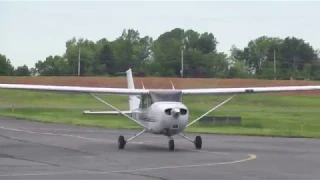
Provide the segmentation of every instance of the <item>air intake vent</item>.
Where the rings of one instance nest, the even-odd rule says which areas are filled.
[[[188,111],[187,109],[181,108],[180,109],[180,115],[186,115]],[[172,108],[167,108],[167,110],[166,108],[164,112],[168,115],[171,115],[172,113]]]
[[[173,124],[171,128],[174,129],[178,129],[179,127],[179,125],[175,124],[174,126]]]
[[[181,108],[180,111],[181,116],[182,115],[186,115],[187,113],[187,109]]]
[[[169,109],[165,109],[165,113],[168,115],[171,115],[172,108],[167,108]]]

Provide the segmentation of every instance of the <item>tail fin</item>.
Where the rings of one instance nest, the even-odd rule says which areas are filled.
[[[129,68],[126,72],[127,79],[127,83],[128,89],[135,89],[135,87],[132,74],[132,70],[130,69]]]
[[[140,103],[140,99],[136,96],[133,95],[129,96],[129,107],[131,112],[133,109],[137,109],[138,108]],[[130,69],[129,68],[126,72],[127,79],[127,83],[128,89],[135,89],[135,87],[132,74],[132,70]]]

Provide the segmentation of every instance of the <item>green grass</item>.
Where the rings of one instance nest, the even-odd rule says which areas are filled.
[[[192,132],[228,134],[247,135],[279,136],[292,137],[320,137],[320,105],[319,96],[289,96],[256,94],[250,95],[239,95],[222,107],[210,114],[212,115],[223,116],[242,116],[242,125],[203,125],[196,122],[185,131]],[[27,105],[38,106],[45,105],[49,106],[76,107],[81,109],[50,109],[24,108],[26,109],[15,108],[13,113],[11,108],[5,109],[0,109],[0,115],[20,118],[44,122],[94,126],[101,127],[122,129],[123,128],[140,128],[135,123],[121,116],[83,115],[82,110],[89,108],[93,110],[102,108],[110,110],[109,108],[89,95],[85,94],[67,94],[9,90],[0,90],[0,105],[12,106]],[[184,102],[189,107],[191,115],[190,121],[196,118],[229,96],[184,96]],[[107,96],[105,95],[101,97],[120,109],[126,110],[128,107],[127,96]],[[301,131],[301,121],[304,121],[304,132]]]

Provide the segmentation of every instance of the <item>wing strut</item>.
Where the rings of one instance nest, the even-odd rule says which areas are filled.
[[[116,111],[117,111],[124,116],[132,120],[138,124],[146,129],[147,129],[149,128],[138,121],[124,113],[120,110],[108,103],[97,96],[91,93],[91,95],[101,102],[105,104]]]
[[[237,95],[235,93],[234,95],[230,97],[218,105],[208,111],[196,119],[194,120],[185,127],[188,127],[205,116],[211,112],[215,110],[226,103],[232,99]]]
[[[147,130],[143,129],[142,131],[128,139],[129,140],[125,140],[128,142],[139,136],[145,132]]]

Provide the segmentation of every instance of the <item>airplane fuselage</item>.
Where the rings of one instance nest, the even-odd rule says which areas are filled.
[[[156,102],[144,109],[137,109],[132,112],[132,117],[148,127],[147,132],[158,134],[163,134],[169,136],[179,133],[183,132],[187,124],[188,124],[189,114],[188,108],[183,103],[179,102],[170,102],[167,101],[163,102]]]

